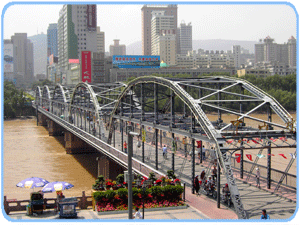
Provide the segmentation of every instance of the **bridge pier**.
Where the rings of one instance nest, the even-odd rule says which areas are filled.
[[[48,125],[49,136],[62,136],[63,134],[64,129],[56,123],[54,121],[50,120],[48,120],[47,127]]]
[[[64,137],[66,152],[68,154],[86,153],[91,152],[95,152],[96,150],[84,141],[79,138],[75,135],[70,132],[66,131],[64,133]]]
[[[41,126],[47,126],[47,121],[48,119],[47,118],[44,114],[40,113],[37,114],[38,125]]]
[[[112,160],[108,157],[104,155],[100,157],[97,157],[98,167],[98,176],[101,175],[103,175],[105,180],[108,179],[110,179],[115,180],[118,175],[124,173],[124,168],[114,161]]]

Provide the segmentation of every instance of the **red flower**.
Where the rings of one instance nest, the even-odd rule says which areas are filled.
[[[148,197],[150,198],[154,197],[150,194],[148,194]]]

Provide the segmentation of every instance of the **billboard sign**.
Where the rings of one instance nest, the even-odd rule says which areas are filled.
[[[87,5],[87,29],[90,31],[96,31],[97,22],[96,21],[96,5]]]
[[[72,64],[79,64],[80,63],[79,59],[69,59],[69,63]]]
[[[81,58],[82,78],[82,82],[86,82],[91,83],[91,51],[82,51],[81,54]]]
[[[4,53],[3,51],[4,59],[4,72],[7,73],[12,73],[14,72],[13,67],[13,44],[4,44]]]
[[[160,56],[150,55],[114,55],[112,61],[113,59],[113,68],[160,68]]]

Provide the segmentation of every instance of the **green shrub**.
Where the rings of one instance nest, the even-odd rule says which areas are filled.
[[[150,172],[149,175],[149,180],[152,181],[153,184],[155,180],[156,182],[156,177],[154,173],[152,172]]]
[[[116,194],[117,193],[113,190],[107,190],[105,193],[105,195],[109,202],[110,201],[113,199]]]
[[[137,198],[139,193],[141,193],[141,189],[139,189],[135,187],[134,188],[133,186],[132,191],[133,198]]]
[[[119,188],[117,191],[117,193],[121,199],[125,200],[127,198],[128,194],[128,189],[124,188]]]
[[[93,196],[96,202],[98,202],[102,201],[103,198],[106,198],[106,192],[104,192],[98,191],[100,192],[95,192],[94,191]]]
[[[117,183],[119,184],[123,184],[124,180],[124,174],[119,174],[116,178]]]
[[[175,185],[177,186],[173,186],[174,190],[174,195],[177,196],[178,200],[179,199],[181,194],[184,192],[184,187],[180,185]]]
[[[155,198],[163,193],[162,191],[162,187],[160,186],[154,186],[150,188],[150,192],[153,197]]]
[[[173,170],[168,170],[167,173],[167,177],[170,179],[176,179],[176,177]]]

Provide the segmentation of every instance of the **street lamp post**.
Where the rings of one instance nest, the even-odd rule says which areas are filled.
[[[133,199],[132,192],[132,181],[133,183],[132,176],[132,163],[133,145],[133,136],[137,136],[140,134],[133,132],[132,131],[132,126],[130,125],[128,126],[127,127],[128,145],[128,177],[129,175],[128,182],[128,217],[129,219],[133,219],[132,210],[132,197]]]

